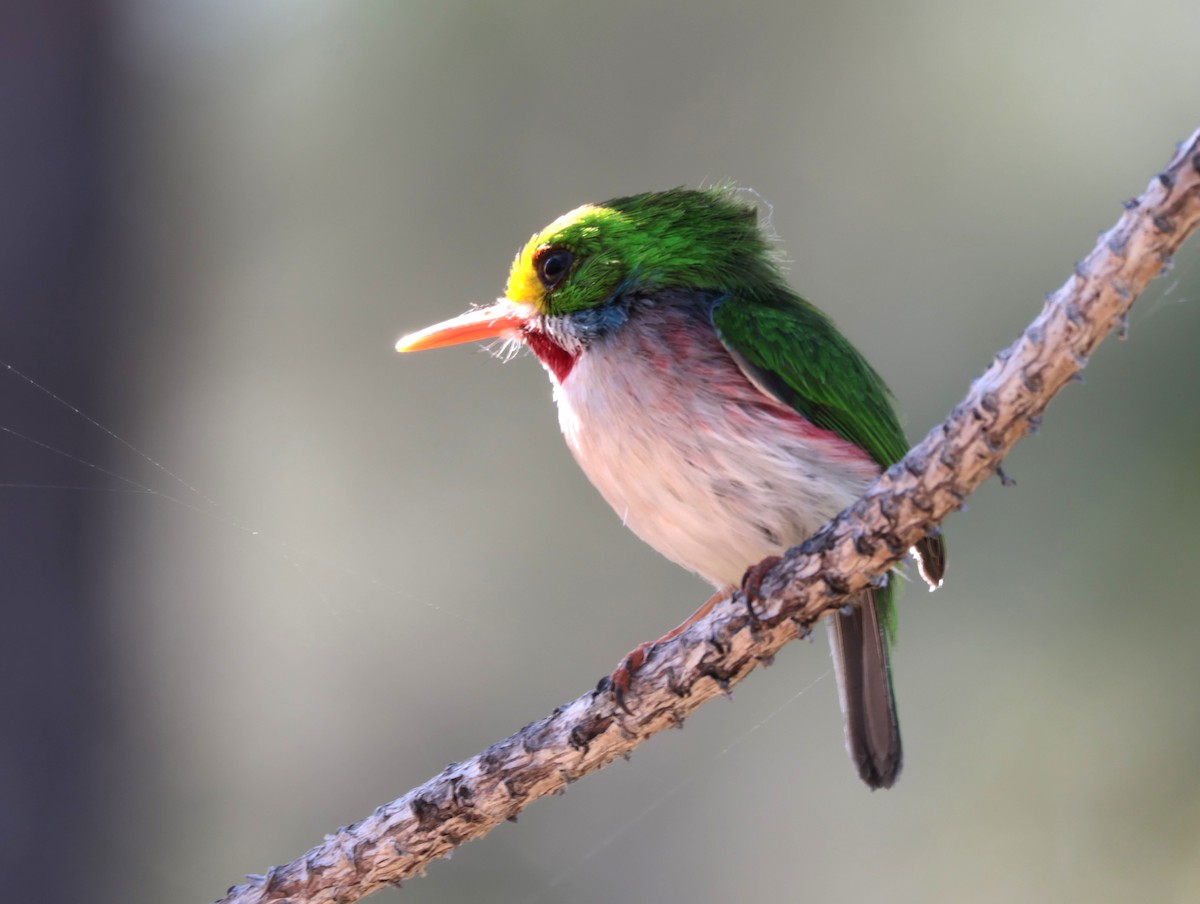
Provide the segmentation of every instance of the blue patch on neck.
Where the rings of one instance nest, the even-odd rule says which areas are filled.
[[[629,321],[629,301],[618,296],[597,306],[578,310],[560,317],[557,326],[564,338],[583,348],[614,333]]]

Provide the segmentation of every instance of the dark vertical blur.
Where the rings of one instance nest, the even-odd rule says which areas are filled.
[[[99,698],[98,613],[88,574],[89,541],[97,527],[95,497],[85,492],[33,488],[54,481],[53,456],[30,439],[91,459],[94,437],[83,421],[56,405],[9,370],[54,375],[54,391],[84,407],[92,403],[103,325],[112,312],[103,292],[101,241],[105,227],[104,180],[106,48],[106,4],[87,0],[43,3],[38,0],[7,0],[0,14],[0,354],[6,366],[0,376],[0,474],[6,485],[0,498],[0,592],[4,601],[0,642],[0,875],[4,875],[4,898],[14,901],[81,900],[95,823],[89,805]]]

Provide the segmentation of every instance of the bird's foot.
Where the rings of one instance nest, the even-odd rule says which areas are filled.
[[[752,600],[761,598],[761,584],[768,574],[782,559],[778,556],[771,556],[747,569],[743,578],[741,588],[747,599]]]
[[[639,670],[646,660],[647,653],[655,647],[659,641],[642,643],[627,655],[612,673],[610,677],[610,683],[616,700],[619,706],[627,712],[630,712],[625,699],[632,683],[633,675]]]
[[[626,696],[631,687],[634,674],[643,666],[649,653],[657,646],[675,637],[709,613],[716,603],[729,596],[728,590],[718,590],[687,619],[675,628],[655,641],[642,643],[627,655],[610,676],[610,684],[619,707],[630,712],[626,702]]]

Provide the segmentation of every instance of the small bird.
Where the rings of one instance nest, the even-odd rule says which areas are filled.
[[[908,447],[883,380],[824,314],[788,287],[771,237],[759,222],[756,204],[732,188],[650,192],[579,207],[557,219],[525,243],[513,263],[503,299],[402,338],[396,350],[413,351],[479,340],[504,339],[530,348],[549,373],[563,434],[578,464],[625,524],[658,552],[713,584],[718,592],[668,638],[684,629],[741,582],[749,569],[799,543],[862,495],[882,470],[905,455]],[[862,779],[872,788],[891,787],[902,768],[902,749],[888,658],[896,629],[892,583],[865,592],[828,620],[848,751]],[[947,557],[941,535],[924,538],[913,551],[930,589],[940,586]],[[644,644],[628,656],[612,677],[618,689],[626,687],[652,644]]]

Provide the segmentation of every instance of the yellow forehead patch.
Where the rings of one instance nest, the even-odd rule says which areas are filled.
[[[561,216],[538,233],[534,234],[517,255],[512,264],[505,292],[507,298],[516,302],[532,305],[543,311],[546,290],[537,275],[533,262],[536,251],[542,246],[554,244],[557,237],[585,216],[598,210],[595,205],[584,205]]]

